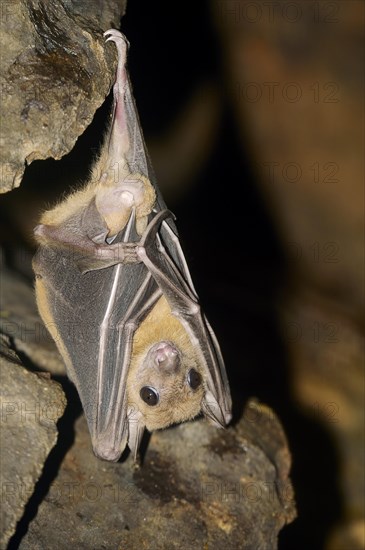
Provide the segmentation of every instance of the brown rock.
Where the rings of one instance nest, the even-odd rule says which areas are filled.
[[[6,2],[2,5],[0,45],[1,51],[1,129],[2,147],[0,152],[1,174],[0,191],[5,192],[19,185],[26,165],[37,159],[53,158],[59,159],[72,149],[78,137],[90,123],[96,110],[102,103],[109,90],[114,74],[114,50],[104,50],[102,32],[113,26],[118,27],[126,2],[99,1],[55,2],[44,3],[40,0],[24,0],[24,2]]]
[[[1,503],[1,548],[5,548],[6,544],[16,529],[16,524],[22,516],[26,504],[33,492],[35,485],[41,474],[46,458],[56,442],[58,433],[56,423],[63,413],[66,404],[63,392],[59,384],[26,370],[22,366],[18,357],[9,347],[9,342],[6,338],[1,337],[2,348],[0,357],[1,381],[1,429],[0,433],[1,445],[1,462],[0,475],[2,496]]]
[[[69,548],[121,548],[128,550],[153,547],[159,549],[223,548],[256,550],[260,548],[277,549],[277,536],[281,528],[295,518],[295,507],[292,488],[288,476],[290,457],[282,429],[273,412],[261,404],[252,402],[247,405],[245,415],[235,427],[220,431],[201,420],[152,434],[141,468],[133,467],[130,456],[124,463],[109,463],[100,461],[92,455],[90,439],[84,416],[77,421],[75,444],[66,455],[59,472],[19,547],[27,550],[48,547]]]
[[[56,375],[65,375],[65,366],[53,340],[40,317],[36,306],[33,286],[23,278],[13,272],[3,269],[1,276],[0,296],[2,307],[2,316],[0,329],[2,333],[11,338],[14,348],[29,362],[37,369],[41,369]]]

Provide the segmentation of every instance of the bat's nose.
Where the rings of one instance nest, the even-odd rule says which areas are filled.
[[[176,372],[179,366],[180,361],[178,352],[176,348],[170,343],[164,342],[160,342],[153,350],[153,356],[156,366],[162,369],[166,370],[170,372]]]

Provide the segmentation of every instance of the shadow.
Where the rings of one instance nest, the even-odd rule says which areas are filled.
[[[293,398],[291,387],[291,368],[285,343],[282,339],[278,314],[278,301],[288,280],[287,265],[275,229],[247,160],[243,158],[233,119],[228,109],[220,133],[220,138],[204,176],[196,187],[175,210],[178,226],[194,281],[203,307],[218,337],[225,358],[234,404],[234,422],[240,417],[248,397],[255,396],[272,407],[281,420],[287,436],[293,460],[291,475],[297,504],[298,518],[280,532],[279,550],[293,550],[322,549],[328,535],[342,516],[342,496],[338,487],[339,461],[337,449],[329,431],[319,420],[305,416]]]
[[[52,378],[61,384],[66,397],[67,403],[64,414],[57,423],[58,437],[56,444],[50,452],[44,464],[42,473],[35,486],[33,493],[25,507],[23,515],[18,523],[14,534],[8,543],[7,550],[16,550],[19,546],[28,529],[30,523],[36,516],[40,505],[48,493],[53,483],[56,478],[61,464],[65,456],[74,443],[75,433],[74,425],[77,419],[82,413],[82,408],[75,386],[65,377],[59,377],[53,376]],[[31,370],[36,370],[35,365]],[[27,369],[29,364],[29,359],[28,362]]]

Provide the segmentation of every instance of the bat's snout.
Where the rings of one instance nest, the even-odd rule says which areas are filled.
[[[150,355],[156,367],[165,371],[173,373],[177,371],[180,365],[180,359],[179,352],[173,344],[169,342],[158,342],[150,351]]]

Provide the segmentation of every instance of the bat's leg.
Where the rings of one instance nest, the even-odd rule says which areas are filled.
[[[147,155],[135,105],[131,90],[126,67],[128,46],[126,38],[117,30],[112,29],[104,33],[107,42],[114,42],[117,49],[118,59],[115,82],[113,86],[113,116],[109,134],[99,159],[94,168],[93,173],[97,182],[95,202],[98,211],[104,220],[109,230],[108,237],[112,238],[124,227],[129,215],[131,208],[136,207],[136,225],[138,233],[142,234],[147,224],[147,217],[150,213],[156,200],[156,193],[149,179]]]
[[[109,161],[114,165],[124,159],[130,146],[129,139],[129,133],[127,125],[127,119],[124,105],[126,90],[128,83],[128,77],[126,69],[126,65],[128,44],[127,40],[123,34],[114,29],[110,29],[103,34],[106,38],[106,42],[113,41],[116,46],[118,54],[118,60],[116,78],[113,88],[114,105],[112,126],[112,130],[109,137],[108,152]]]
[[[140,261],[137,256],[136,251],[136,243],[132,242],[128,239],[123,239],[124,242],[109,244],[96,242],[87,235],[77,234],[73,233],[68,227],[39,224],[34,231],[37,238],[49,245],[63,250],[64,255],[74,262],[83,274],[89,271],[103,269],[120,263],[124,264],[139,263]],[[127,226],[133,223],[135,226],[135,210],[133,207]],[[107,229],[104,233],[104,239],[107,233]]]

